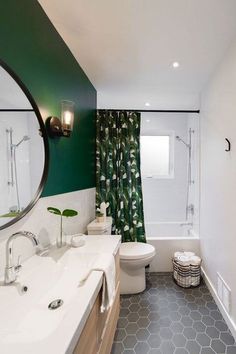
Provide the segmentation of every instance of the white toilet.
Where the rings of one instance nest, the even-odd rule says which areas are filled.
[[[111,217],[106,217],[106,218],[105,222],[97,222],[97,220],[96,219],[89,223],[87,227],[88,235],[111,235],[112,219]]]
[[[156,253],[155,249],[152,245],[144,243],[138,242],[126,242],[121,244],[120,249],[120,264],[121,268],[120,285],[121,286],[120,293],[123,294],[135,294],[144,291],[146,287],[145,268],[153,259]]]

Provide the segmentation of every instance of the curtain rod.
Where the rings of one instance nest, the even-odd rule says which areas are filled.
[[[134,109],[98,109],[98,111],[114,111],[129,112],[131,111],[143,113],[141,112],[147,112],[168,113],[195,113],[199,114],[200,112],[200,110],[156,110]]]
[[[34,109],[0,109],[0,112],[30,112],[34,111]]]

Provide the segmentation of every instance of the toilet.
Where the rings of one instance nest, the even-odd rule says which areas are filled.
[[[120,294],[134,294],[139,293],[145,290],[146,286],[145,267],[150,264],[154,257],[156,253],[155,249],[152,245],[144,243],[138,242],[126,242],[121,244],[120,249],[120,265],[121,269],[120,280]]]
[[[97,222],[97,220],[96,219],[92,221],[92,222],[88,224],[87,229],[88,235],[111,235],[112,219],[111,217],[106,217],[106,220],[103,222]]]

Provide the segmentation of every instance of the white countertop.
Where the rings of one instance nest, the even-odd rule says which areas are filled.
[[[102,283],[102,272],[93,270],[83,286],[77,287],[69,300],[59,309],[51,311],[46,308],[40,309],[41,313],[37,318],[37,324],[32,319],[32,327],[27,335],[22,337],[17,332],[17,327],[10,336],[4,336],[4,330],[0,332],[0,350],[1,354],[43,354],[71,354],[78,340],[101,287]],[[120,236],[112,235],[105,236],[101,235],[97,236],[92,235],[86,237],[86,244],[82,247],[69,249],[67,254],[81,258],[81,262],[86,258],[86,254],[101,253],[111,253],[115,255],[120,245]],[[42,272],[47,270],[47,262],[54,262],[46,257],[34,256],[24,263],[22,273],[34,276],[34,270],[33,265],[37,263],[37,275],[42,268]],[[8,290],[6,286],[0,286],[0,300],[5,299],[5,303],[0,305],[5,306],[5,312],[1,318],[1,322],[6,324],[14,320],[14,313],[11,308],[11,303],[6,296]],[[30,296],[30,287],[28,295],[19,295],[16,290],[9,286],[9,293],[15,291],[16,301],[18,301],[20,296],[22,297],[19,303],[28,305],[26,296]],[[52,278],[56,272],[49,270]],[[66,285],[65,283],[64,296],[66,299]],[[39,263],[44,261],[44,267]],[[34,283],[31,288],[37,287]],[[44,302],[40,299],[39,304]],[[58,285],[56,281],[54,288]],[[40,281],[40,274],[37,276]],[[33,300],[29,298],[29,302]],[[32,280],[36,283],[35,279]]]

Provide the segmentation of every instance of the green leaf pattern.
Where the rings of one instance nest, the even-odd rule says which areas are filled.
[[[122,242],[128,242],[133,241],[146,242],[145,234],[143,208],[143,204],[141,184],[140,161],[140,113],[132,112],[102,110],[97,112],[96,129],[96,206],[98,209],[101,202],[109,202],[108,215],[113,217],[112,233],[122,235]]]

